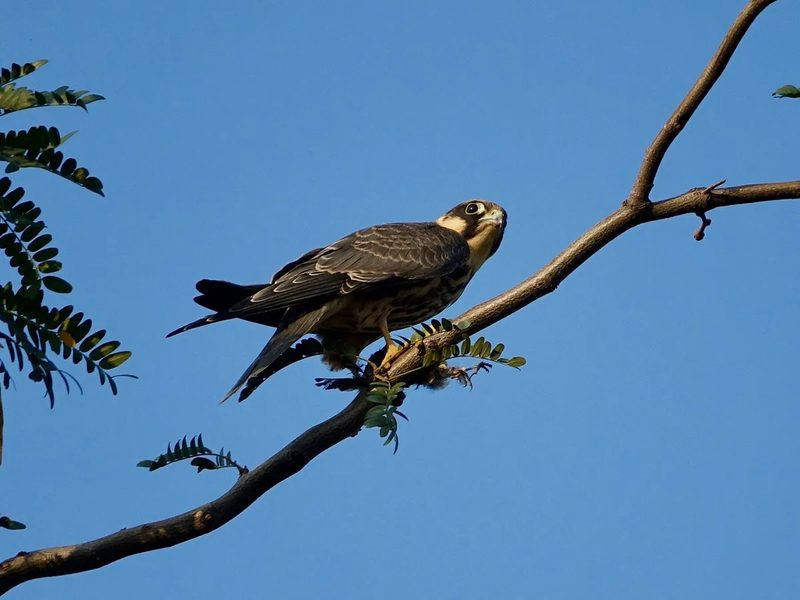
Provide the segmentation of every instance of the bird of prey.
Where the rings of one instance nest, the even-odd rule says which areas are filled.
[[[280,269],[268,284],[242,285],[216,280],[200,280],[196,286],[201,295],[195,298],[195,303],[216,312],[169,333],[167,337],[208,324],[236,318],[277,328],[262,351],[222,401],[228,399],[252,379],[256,379],[301,337],[313,333],[319,338],[325,351],[323,359],[333,370],[347,367],[346,356],[358,356],[365,347],[382,337],[388,348],[381,366],[389,364],[398,351],[389,332],[418,324],[435,316],[456,301],[477,271],[497,250],[502,240],[507,218],[506,211],[497,204],[484,200],[472,200],[459,204],[434,222],[382,224],[359,230],[325,247],[312,250]]]

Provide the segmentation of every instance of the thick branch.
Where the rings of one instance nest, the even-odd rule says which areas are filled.
[[[691,89],[664,125],[648,148],[629,197],[626,203],[640,208],[649,202],[649,194],[653,187],[656,175],[663,159],[670,146],[680,133],[724,71],[733,54],[749,28],[762,11],[777,0],[751,0],[736,19],[717,50]]]

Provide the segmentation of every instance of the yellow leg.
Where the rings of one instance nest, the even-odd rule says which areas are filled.
[[[399,347],[395,345],[391,337],[387,322],[388,315],[382,317],[379,326],[387,347],[387,351],[385,356],[381,363],[380,367],[384,367],[389,365],[400,351]]]

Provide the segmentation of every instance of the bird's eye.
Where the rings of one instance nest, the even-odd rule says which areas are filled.
[[[471,203],[466,206],[465,213],[471,215],[480,213],[484,207],[479,203]]]

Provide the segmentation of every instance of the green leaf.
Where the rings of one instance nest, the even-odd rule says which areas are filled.
[[[455,324],[456,328],[463,331],[467,329],[471,326],[471,322],[468,320],[463,320]]]
[[[519,356],[517,357],[513,357],[508,360],[507,365],[515,368],[519,368],[525,365],[527,361],[525,358]]]
[[[98,330],[93,334],[89,337],[83,340],[80,345],[79,350],[84,353],[89,351],[102,340],[106,333],[106,330]],[[117,342],[117,347],[119,344]]]
[[[383,416],[385,413],[385,406],[376,406],[367,411],[365,415],[365,419],[376,416]]]
[[[384,394],[378,392],[372,391],[366,396],[366,400],[373,403],[380,404],[386,404],[387,399]]]
[[[28,246],[28,250],[31,252],[36,252],[48,244],[52,241],[52,236],[48,234],[44,234],[32,241]]]
[[[21,66],[13,62],[11,69],[3,68],[0,71],[0,85],[4,85],[32,73],[48,62],[49,61],[43,59],[30,63],[26,63]]]
[[[54,247],[50,247],[52,248],[47,248],[34,253],[33,256],[33,260],[40,263],[48,261],[58,255],[59,250]],[[30,244],[29,246],[29,252],[30,250]]]
[[[496,345],[493,351],[491,352],[490,357],[493,360],[497,360],[502,356],[502,352],[503,352],[505,348],[504,344],[501,343]]]
[[[0,527],[11,530],[22,530],[26,528],[24,524],[20,522],[12,520],[5,516],[0,517]]]
[[[23,242],[27,243],[33,241],[39,234],[44,229],[45,225],[43,222],[39,221],[32,224],[25,229],[22,233],[20,237]]]
[[[143,460],[136,464],[137,467],[147,468],[150,469],[152,465],[156,463],[152,460]]]
[[[115,350],[120,346],[120,342],[116,341],[112,341],[101,345],[91,352],[89,356],[90,360],[95,361],[95,362],[103,358],[108,355]]]
[[[124,351],[108,355],[100,361],[99,366],[101,369],[108,370],[118,367],[131,357],[131,351]]]
[[[800,98],[800,89],[794,86],[790,85],[786,85],[779,88],[773,92],[772,96],[778,98]]]
[[[42,282],[47,289],[56,293],[69,294],[72,290],[72,286],[67,281],[55,276],[49,275],[42,278]]]
[[[44,273],[52,273],[57,272],[61,270],[63,266],[61,261],[50,260],[40,263],[38,267],[39,272]]]

